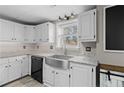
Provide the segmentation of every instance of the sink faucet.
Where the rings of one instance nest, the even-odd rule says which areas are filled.
[[[68,48],[64,47],[64,55],[67,56],[67,49]]]
[[[66,45],[66,41],[65,39],[64,46],[64,50],[63,48],[64,52],[64,55],[67,56],[67,49]]]

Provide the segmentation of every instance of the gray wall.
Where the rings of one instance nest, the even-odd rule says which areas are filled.
[[[98,20],[97,18],[98,22],[98,41],[96,47],[96,51],[97,53],[96,54],[98,59],[100,63],[109,64],[121,66],[124,66],[124,53],[120,53],[119,52],[117,53],[116,53],[112,52],[114,53],[110,52],[105,52],[103,48],[103,8],[106,6],[97,6],[98,16]]]

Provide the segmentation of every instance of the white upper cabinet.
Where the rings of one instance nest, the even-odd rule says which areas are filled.
[[[37,41],[38,42],[42,42],[42,33],[43,35],[42,28],[42,24],[36,26],[36,30],[37,38],[36,37]]]
[[[42,42],[40,41],[45,42],[52,42],[50,43],[54,42],[54,37],[55,25],[53,23],[47,22],[36,26],[37,32],[37,38],[38,42]]]
[[[15,23],[15,27],[14,25],[15,31],[15,37],[16,41],[24,42],[24,33],[25,29],[24,28],[25,26],[23,24]]]
[[[25,34],[24,32],[25,41],[29,43],[36,43],[36,33],[35,26],[26,25],[25,28]]]
[[[95,10],[91,10],[87,12],[81,13],[79,16],[79,28],[80,38],[81,42],[95,42],[96,40],[96,10],[94,9]]]
[[[24,25],[17,23],[5,20],[0,19],[0,40],[3,41],[17,41],[21,42],[24,41]]]
[[[55,25],[52,23],[48,22],[38,25],[25,25],[14,22],[1,19],[0,20],[0,41],[14,41],[18,42],[31,43],[46,42],[50,42],[50,43],[54,42],[54,37]]]
[[[45,42],[49,41],[49,35],[48,30],[49,32],[48,27],[49,25],[47,23],[43,23],[45,24],[42,24],[42,41]]]
[[[12,22],[0,19],[0,40],[5,41],[10,41],[15,40],[14,35],[14,23]]]

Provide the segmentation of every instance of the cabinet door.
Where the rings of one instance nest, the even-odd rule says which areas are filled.
[[[53,43],[55,40],[55,25],[53,23],[49,23],[48,28],[48,38],[50,43]]]
[[[2,27],[2,23],[0,19],[0,40],[3,40],[3,35],[2,32],[3,34]]]
[[[1,36],[0,34],[1,40],[10,41],[14,40],[14,24],[15,23],[4,20],[0,20],[0,25],[1,23],[0,28],[1,26],[0,30]]]
[[[0,65],[0,85],[4,84],[8,82],[8,64],[4,64]]]
[[[95,41],[96,39],[96,10],[92,10],[85,13],[82,13],[79,17],[79,28],[81,35],[81,40],[84,41]]]
[[[24,40],[24,25],[16,23],[15,24],[15,37],[16,41],[18,41],[23,42]]]
[[[14,58],[10,58],[9,61],[9,81],[11,81],[17,79],[21,77],[21,62],[17,60],[17,58],[15,56]]]
[[[37,38],[37,42],[42,42],[42,33],[43,35],[42,30],[42,24],[41,24],[37,26],[36,27],[36,31],[37,35],[36,33]]]
[[[55,72],[50,66],[46,65],[45,66],[44,70],[45,78],[45,83],[47,83],[52,86],[54,85],[54,74]]]
[[[37,38],[38,42],[52,42],[50,43],[54,42],[54,38],[55,40],[54,36],[55,32],[54,34],[55,26],[53,23],[47,22],[48,23],[44,23],[36,26],[37,32]]]
[[[69,75],[68,71],[62,71],[56,70],[55,77],[55,86],[58,87],[69,87]]]
[[[75,87],[92,87],[93,85],[93,76],[92,67],[90,66],[85,65],[75,64],[74,65],[72,62],[70,71],[71,75],[70,82],[70,86]]]
[[[29,66],[28,57],[27,56],[23,56],[21,60],[21,73],[22,77],[28,75],[29,71]]]
[[[43,25],[42,23],[42,41],[45,42],[49,41],[49,35],[48,30],[49,24],[48,23],[44,23]]]
[[[34,26],[26,26],[25,29],[26,30],[25,33],[25,37],[27,37],[27,42],[34,43],[36,42],[36,31]]]

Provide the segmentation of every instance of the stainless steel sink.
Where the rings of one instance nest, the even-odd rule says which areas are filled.
[[[59,55],[52,55],[54,56],[50,56],[50,57],[58,59],[68,60],[73,57],[71,56]]]
[[[69,68],[69,64],[68,59],[73,58],[71,56],[59,55],[52,55],[54,56],[50,56],[45,59],[45,62],[46,64],[51,66],[54,67],[61,69],[65,69],[65,70]]]

